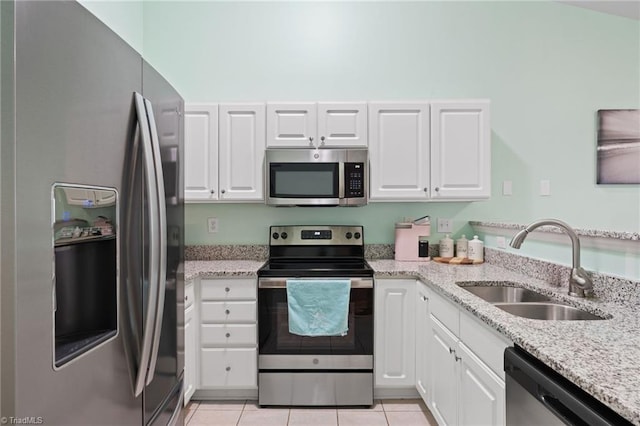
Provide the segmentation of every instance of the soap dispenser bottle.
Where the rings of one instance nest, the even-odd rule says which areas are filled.
[[[440,257],[454,257],[454,245],[453,241],[450,237],[449,234],[446,234],[445,238],[440,240],[439,245],[439,253]]]

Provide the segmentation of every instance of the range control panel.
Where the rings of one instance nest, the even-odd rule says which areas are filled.
[[[342,226],[319,225],[315,226],[270,226],[270,245],[312,245],[316,246],[321,245],[364,245],[363,238],[363,226]]]
[[[359,198],[364,197],[365,175],[364,177],[365,170],[364,163],[354,162],[356,163],[344,163],[345,185],[345,198]]]

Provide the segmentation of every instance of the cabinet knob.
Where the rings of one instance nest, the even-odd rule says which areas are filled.
[[[313,137],[309,137],[309,140],[310,146],[313,146],[313,139],[314,139]]]
[[[427,301],[429,299],[425,296],[421,296],[421,300],[423,301]]]
[[[455,361],[457,362],[461,360],[461,357],[459,357],[456,355],[454,355]]]
[[[228,292],[226,293],[230,292],[230,288],[229,287],[225,287],[225,292]]]
[[[423,190],[425,193],[428,192],[428,188],[426,186]]]
[[[226,311],[225,309],[225,314],[228,315],[230,314],[230,310],[228,308]]]
[[[229,366],[227,366],[225,370],[227,371],[227,372],[231,370],[231,367]]]
[[[226,333],[225,337],[226,335],[226,338],[228,338],[230,337],[230,333]]]
[[[451,354],[455,354],[455,350],[453,348],[449,348],[449,353]]]
[[[435,190],[437,192],[439,192],[440,188],[438,187],[436,187]]]
[[[185,295],[184,300],[187,301],[188,301],[188,296]]]
[[[213,190],[210,190],[210,193],[213,194],[215,193],[215,190],[211,189]]]
[[[325,138],[323,135],[321,138],[321,144],[319,145],[324,146],[325,144]]]
[[[223,194],[225,194],[226,190],[225,192],[225,189],[222,189],[221,192]]]

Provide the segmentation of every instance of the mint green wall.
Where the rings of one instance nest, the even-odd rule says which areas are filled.
[[[82,5],[107,25],[130,45],[140,53],[143,54],[143,2],[134,0],[78,0]]]
[[[148,2],[144,4],[144,55],[190,101],[321,100],[363,100],[451,98],[490,98],[492,102],[492,200],[470,203],[375,204],[355,209],[268,208],[262,205],[187,205],[187,244],[267,243],[267,225],[278,223],[360,223],[366,226],[368,243],[393,242],[393,223],[404,216],[452,217],[457,231],[470,219],[526,223],[544,216],[558,217],[577,227],[634,231],[640,230],[640,191],[638,186],[595,186],[595,112],[602,108],[640,108],[640,24],[636,21],[552,2],[428,2]],[[206,217],[220,218],[220,233],[206,234]],[[552,196],[537,196],[540,179],[550,179]],[[501,196],[502,180],[512,180],[514,196]]]

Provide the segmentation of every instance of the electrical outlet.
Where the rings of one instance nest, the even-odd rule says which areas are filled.
[[[503,195],[506,196],[511,196],[512,194],[512,181],[506,180],[504,181],[503,182]]]
[[[550,182],[549,180],[540,180],[540,196],[549,196],[551,195],[551,191]]]
[[[207,222],[208,228],[208,232],[211,233],[217,233],[219,229],[219,226],[218,219],[214,217],[215,218],[208,218]]]
[[[438,218],[437,223],[437,229],[439,233],[452,233],[453,221],[452,219],[448,219]]]
[[[497,248],[504,249],[506,249],[506,238],[502,236],[498,236],[496,239]]]

